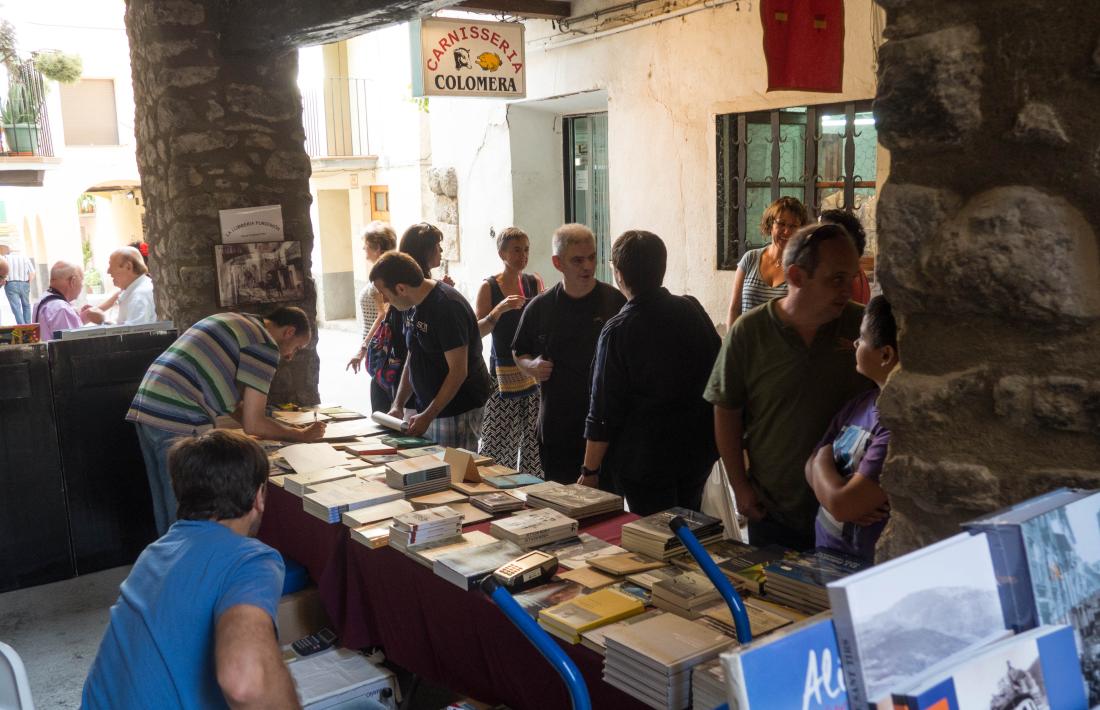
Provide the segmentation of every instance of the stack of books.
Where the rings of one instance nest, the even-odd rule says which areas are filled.
[[[429,455],[391,462],[386,465],[386,483],[391,487],[402,491],[407,499],[447,490],[450,485],[450,466],[435,456]]]
[[[407,553],[410,558],[432,570],[435,562],[438,557],[466,549],[471,549],[495,542],[494,538],[481,531],[472,531],[468,533],[463,533],[456,537],[446,539],[424,545],[408,548]]]
[[[670,520],[678,516],[682,517],[700,542],[705,545],[721,539],[723,534],[723,525],[720,519],[680,507],[675,507],[623,525],[621,543],[625,549],[641,553],[656,559],[666,560],[685,552],[685,548],[669,527]]]
[[[523,486],[529,486],[543,483],[543,479],[537,477],[529,474],[519,473],[509,475],[483,476],[483,482],[497,489],[511,489]]]
[[[303,473],[289,474],[283,477],[283,487],[287,491],[301,498],[312,486],[344,478],[352,477],[356,474],[343,467],[334,467]]]
[[[726,675],[731,707],[741,710],[770,710],[778,708],[811,708],[815,710],[849,707],[836,637],[829,614],[820,614],[722,654],[721,661]]]
[[[708,553],[723,573],[739,591],[757,595],[762,594],[766,577],[763,567],[768,563],[784,559],[788,555],[798,555],[793,551],[775,544],[760,548],[738,541],[723,539],[705,546]],[[685,554],[670,560],[673,564],[688,571],[701,572],[701,569],[692,555]]]
[[[556,510],[574,519],[581,519],[612,512],[617,512],[623,509],[623,497],[596,488],[575,484],[565,485],[551,481],[530,487],[527,491],[527,505],[534,508],[548,508]]]
[[[684,569],[670,565],[636,573],[626,576],[628,581],[641,587],[648,590],[652,590],[654,584],[658,582],[668,580],[686,573]]]
[[[771,604],[755,597],[744,597],[742,600],[749,620],[750,630],[753,638],[758,638],[806,618],[803,614],[785,608],[779,605]],[[736,637],[736,627],[727,604],[724,600],[702,610],[700,620],[715,629],[732,637]]]
[[[456,491],[448,490],[408,499],[416,509],[429,508],[444,505],[451,505],[468,501],[466,496]]]
[[[351,529],[351,535],[352,539],[372,549],[388,546],[389,534],[393,517],[414,511],[412,505],[405,500],[397,499],[390,502],[346,512],[342,516],[342,523]]]
[[[377,456],[395,454],[397,453],[397,449],[391,445],[383,443],[377,438],[357,440],[344,445],[345,450],[350,452],[358,456]]]
[[[605,636],[606,651],[603,677],[605,681],[653,708],[680,710],[688,706],[691,689],[691,668],[716,657],[734,642],[731,638],[696,622],[671,614],[664,614],[638,623],[609,630]]]
[[[796,555],[789,555],[781,561],[772,562],[764,566],[766,577],[764,593],[769,599],[811,615],[829,610],[830,606],[826,585],[869,567],[865,561],[828,551],[820,550]]]
[[[624,626],[638,623],[645,620],[666,613],[658,609],[648,609],[643,613],[581,633],[581,644],[586,647],[602,655],[606,655],[606,647],[605,638],[608,631]]]
[[[664,562],[654,560],[638,553],[626,552],[618,554],[593,557],[586,560],[589,566],[612,575],[619,576],[634,575],[638,573],[661,568],[667,566]]]
[[[519,512],[510,517],[495,521],[490,525],[489,533],[498,538],[508,540],[526,549],[576,536],[578,526],[578,522],[554,510],[544,509]]]
[[[692,710],[713,710],[719,706],[727,704],[727,694],[724,670],[720,658],[716,658],[698,665],[692,670]]]
[[[687,572],[655,583],[651,587],[653,606],[689,619],[698,618],[704,608],[714,605],[721,597],[716,587],[704,575],[692,572]]]
[[[393,447],[399,450],[429,446],[435,444],[432,441],[421,437],[396,435],[394,436],[385,436],[380,439],[382,443]]]
[[[576,569],[588,566],[588,561],[595,557],[626,553],[624,549],[587,533],[581,533],[577,537],[569,538],[539,547],[543,551],[555,555],[558,559],[560,565],[569,569]]]
[[[580,643],[582,633],[644,612],[645,606],[640,600],[613,589],[603,589],[586,595],[582,595],[540,611],[538,618],[539,625],[553,635],[571,644]]]
[[[443,540],[453,540],[461,535],[462,515],[447,506],[440,506],[401,515],[394,518],[391,529],[389,542],[390,546],[407,553],[410,549],[423,546]]]
[[[311,486],[311,491],[303,495],[303,508],[305,512],[329,523],[340,523],[343,512],[385,503],[402,497],[402,493],[382,483],[366,480],[353,476]]]
[[[433,567],[435,574],[465,590],[473,590],[486,577],[498,568],[523,555],[524,551],[514,543],[507,540],[496,540],[485,545],[460,549],[434,558]]]
[[[503,492],[494,493],[475,496],[470,498],[470,503],[476,507],[494,515],[518,510],[524,507],[523,502],[513,496]]]
[[[415,458],[421,456],[433,456],[442,459],[445,452],[445,447],[440,446],[432,445],[398,450],[398,454],[404,458]]]

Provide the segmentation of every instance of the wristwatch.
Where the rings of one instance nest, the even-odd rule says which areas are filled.
[[[599,469],[594,470],[586,468],[582,463],[581,470],[581,475],[585,477],[598,476],[599,474]]]

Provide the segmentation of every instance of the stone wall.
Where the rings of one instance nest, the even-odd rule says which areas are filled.
[[[221,41],[223,4],[219,0],[128,0],[126,13],[136,104],[135,127],[153,273],[157,280],[158,311],[182,329],[218,310],[214,245],[220,243],[218,210],[268,204],[282,204],[286,240],[301,240],[307,286],[305,300],[298,303],[312,318],[316,310],[316,288],[309,276],[313,236],[309,213],[309,159],[304,150],[301,98],[296,84],[297,56],[293,49],[242,57],[227,53]],[[317,402],[318,359],[312,347],[280,368],[271,395],[271,401]],[[241,309],[261,313],[273,305],[260,305]]]
[[[891,557],[957,532],[959,521],[1062,485],[1100,487],[1100,261],[1095,224],[1100,224],[1100,134],[1094,124],[1100,109],[1100,7],[1086,3],[982,0],[877,0],[887,12],[887,42],[881,49],[876,113],[880,140],[891,152],[891,175],[881,194],[878,216],[880,252],[878,275],[900,321],[902,369],[890,381],[881,400],[882,417],[894,435],[882,480],[891,497],[894,517],[879,547],[879,557]]]

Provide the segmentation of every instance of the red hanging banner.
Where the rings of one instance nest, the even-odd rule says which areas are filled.
[[[768,69],[768,91],[781,90],[795,90],[829,92],[841,92],[843,80],[844,14],[843,0],[761,0],[760,4],[764,34],[764,48]]]

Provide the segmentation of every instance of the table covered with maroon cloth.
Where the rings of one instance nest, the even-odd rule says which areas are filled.
[[[566,685],[529,640],[479,591],[468,592],[435,575],[431,570],[391,548],[371,549],[350,540],[349,531],[342,525],[328,525],[302,511],[300,499],[274,486],[270,491],[260,538],[307,568],[319,587],[321,598],[345,646],[352,648],[381,646],[390,660],[432,682],[485,702],[519,708],[570,708]],[[581,645],[561,644],[584,675],[595,708],[644,708],[638,701],[601,681],[603,657]],[[583,526],[583,531],[617,545],[622,524],[637,517],[624,513]],[[468,527],[466,531],[488,528],[488,522]]]

